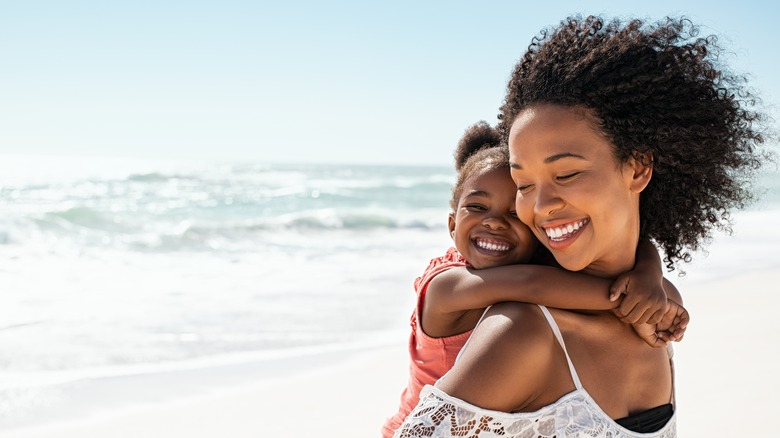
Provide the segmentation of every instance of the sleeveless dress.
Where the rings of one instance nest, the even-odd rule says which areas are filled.
[[[430,260],[429,264],[421,276],[417,277],[414,282],[414,289],[418,296],[416,307],[410,318],[411,331],[408,343],[409,361],[409,379],[406,387],[401,394],[398,411],[386,421],[382,428],[382,438],[390,438],[419,401],[419,393],[425,385],[432,385],[448,371],[454,364],[457,356],[467,342],[473,330],[447,337],[435,338],[429,336],[423,331],[420,323],[428,285],[434,277],[450,269],[469,265],[456,248],[450,247],[444,255]]]
[[[546,307],[539,305],[565,354],[575,389],[552,404],[533,412],[509,413],[481,408],[449,395],[433,386],[427,385],[420,394],[420,402],[395,434],[394,438],[441,437],[517,438],[524,437],[542,438],[583,437],[628,438],[676,438],[676,411],[661,429],[648,433],[635,432],[622,427],[607,415],[583,387],[567,351],[562,335],[552,316]]]

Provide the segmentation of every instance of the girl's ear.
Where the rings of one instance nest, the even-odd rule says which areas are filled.
[[[651,152],[641,152],[635,151],[629,161],[632,171],[632,177],[630,185],[631,190],[637,193],[642,192],[648,185],[652,177],[654,160]]]
[[[448,226],[450,235],[454,240],[455,224],[456,226],[455,215],[454,213],[450,213],[448,217]]]

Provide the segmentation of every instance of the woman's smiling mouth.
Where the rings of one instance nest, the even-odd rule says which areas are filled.
[[[549,239],[554,242],[560,242],[569,238],[575,234],[584,226],[589,223],[589,218],[577,221],[554,227],[542,227]]]

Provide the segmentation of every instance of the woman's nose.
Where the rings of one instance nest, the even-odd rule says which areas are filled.
[[[555,190],[547,186],[538,186],[536,193],[536,201],[534,207],[536,215],[549,216],[561,209],[565,204]]]

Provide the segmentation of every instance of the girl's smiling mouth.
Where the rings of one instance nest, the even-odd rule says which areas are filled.
[[[478,248],[482,250],[499,253],[507,252],[514,248],[514,245],[502,240],[480,237],[476,237],[478,238],[473,239],[474,245]]]

